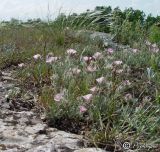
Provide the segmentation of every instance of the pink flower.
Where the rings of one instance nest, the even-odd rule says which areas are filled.
[[[87,66],[87,70],[86,68],[87,72],[91,72],[91,73],[96,71],[96,67],[91,66]]]
[[[128,80],[126,80],[122,83],[126,86],[130,86],[131,84],[132,83]]]
[[[128,94],[126,94],[124,98],[125,98],[126,101],[132,100],[133,97],[132,96],[129,92]]]
[[[96,81],[98,84],[102,84],[105,80],[105,78],[103,77],[99,77],[101,78],[97,78]]]
[[[121,65],[123,62],[119,60],[115,61],[112,63],[115,65]]]
[[[67,52],[68,55],[74,55],[78,52],[76,50],[72,49],[68,49]]]
[[[98,89],[95,85],[95,87],[92,87],[90,90],[91,93],[94,94],[98,91]]]
[[[63,98],[63,94],[61,93],[59,93],[54,96],[54,100],[57,102],[60,102]]]
[[[83,106],[79,106],[80,113],[83,113],[87,111],[87,108]]]
[[[88,94],[84,96],[81,97],[86,101],[87,102],[88,102],[92,100],[93,96],[92,94]]]
[[[102,58],[102,53],[98,52],[96,52],[93,56],[94,59],[97,60],[101,58]]]
[[[41,59],[41,55],[39,54],[37,54],[32,57],[36,60]]]
[[[50,64],[58,60],[58,57],[49,57],[46,59],[46,63],[50,63]]]
[[[24,63],[20,63],[19,65],[18,63],[18,67],[22,68],[23,67],[26,65]]]
[[[110,55],[111,55],[115,52],[114,51],[112,48],[108,48],[107,50],[107,54]]]

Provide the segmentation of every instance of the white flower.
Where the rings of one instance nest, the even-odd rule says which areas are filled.
[[[115,65],[121,65],[123,62],[119,60],[115,61],[112,63]]]
[[[39,54],[37,54],[32,57],[36,60],[37,60],[41,58],[41,55]]]
[[[95,60],[93,57],[85,56],[82,58],[83,62],[84,62],[88,64],[89,64],[94,60]]]
[[[123,71],[123,69],[120,69],[116,70],[117,75],[118,74],[121,74]]]
[[[152,48],[151,51],[154,53],[158,53],[159,52],[159,48],[155,47],[156,48]]]
[[[23,67],[26,65],[24,63],[20,63],[19,65],[18,63],[18,67],[22,68]]]
[[[51,53],[48,53],[46,58],[48,58],[54,56],[53,53],[54,52],[49,52]]]
[[[66,30],[69,30],[70,28],[71,27],[66,27]]]
[[[138,49],[132,49],[133,54],[134,53],[137,53],[138,51]]]
[[[5,99],[8,99],[9,97],[9,95],[7,93],[5,96]]]
[[[96,60],[102,58],[102,53],[98,52],[96,52],[93,56],[94,59]]]
[[[96,81],[98,84],[102,84],[105,80],[105,78],[103,77],[99,77],[101,78],[97,78]]]
[[[152,46],[154,48],[158,47],[157,46],[155,42]]]
[[[95,72],[96,71],[96,67],[91,66],[87,66],[87,70],[86,68],[87,72]]]
[[[91,101],[93,97],[93,95],[92,94],[88,94],[81,97],[87,102]]]
[[[84,56],[83,59],[84,62],[88,62],[89,58],[88,56]]]
[[[58,57],[49,57],[46,59],[46,63],[50,63],[50,64],[58,60]]]
[[[68,55],[74,55],[78,52],[76,50],[72,49],[68,49],[67,52]]]
[[[113,69],[113,65],[111,64],[107,64],[105,68],[108,69]]]
[[[77,68],[73,68],[72,71],[73,74],[75,75],[79,75],[81,71],[81,70]]]
[[[95,85],[95,87],[92,87],[90,90],[91,93],[94,94],[98,91],[98,89]]]
[[[132,96],[129,92],[128,94],[126,94],[124,98],[125,98],[126,101],[132,100],[133,97]]]
[[[143,99],[144,102],[149,102],[153,99],[149,96],[145,96]]]
[[[146,45],[148,45],[148,46],[152,44],[150,43],[152,42],[146,41]]]

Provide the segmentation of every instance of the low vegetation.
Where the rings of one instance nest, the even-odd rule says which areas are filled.
[[[138,10],[128,9],[123,12],[117,8],[113,10],[109,7],[98,7],[93,11],[88,11],[80,15],[74,14],[67,16],[63,14],[59,15],[56,20],[47,22],[47,23],[40,20],[30,20],[27,22],[23,22],[13,19],[9,22],[5,22],[1,23],[0,31],[1,35],[0,40],[0,69],[12,67],[16,68],[18,77],[23,88],[31,89],[36,89],[39,104],[44,108],[48,115],[48,124],[53,127],[78,134],[83,134],[88,141],[98,147],[117,152],[124,142],[130,142],[133,150],[139,149],[142,151],[155,151],[160,143],[160,75],[160,52],[159,48],[160,42],[160,30],[159,26],[160,18],[159,16],[155,18],[150,15],[145,18],[145,14]],[[114,41],[122,44],[129,45],[134,49],[129,50],[125,49],[118,51],[111,47],[104,47],[102,42],[98,40],[93,42],[85,35],[75,35],[79,31],[98,31],[110,33],[114,36]]]

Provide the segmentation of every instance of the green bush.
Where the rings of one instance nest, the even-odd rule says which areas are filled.
[[[154,25],[150,28],[149,33],[149,40],[153,43],[158,43],[160,46],[160,27],[159,27],[155,25]]]

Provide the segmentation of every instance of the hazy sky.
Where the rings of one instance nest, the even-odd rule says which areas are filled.
[[[103,6],[101,5],[109,6],[109,5],[113,7],[113,8],[118,6],[122,9],[126,8],[127,7],[133,7],[133,8],[142,10],[147,14],[151,13],[156,16],[156,15],[160,15],[160,0],[0,0],[0,20],[7,20],[13,17],[15,18],[22,19],[35,18],[39,17],[43,19],[45,19],[50,13],[50,17],[56,16],[59,12],[68,12],[66,13],[73,12],[77,12],[77,13],[85,11],[87,9],[94,9],[95,6]]]

